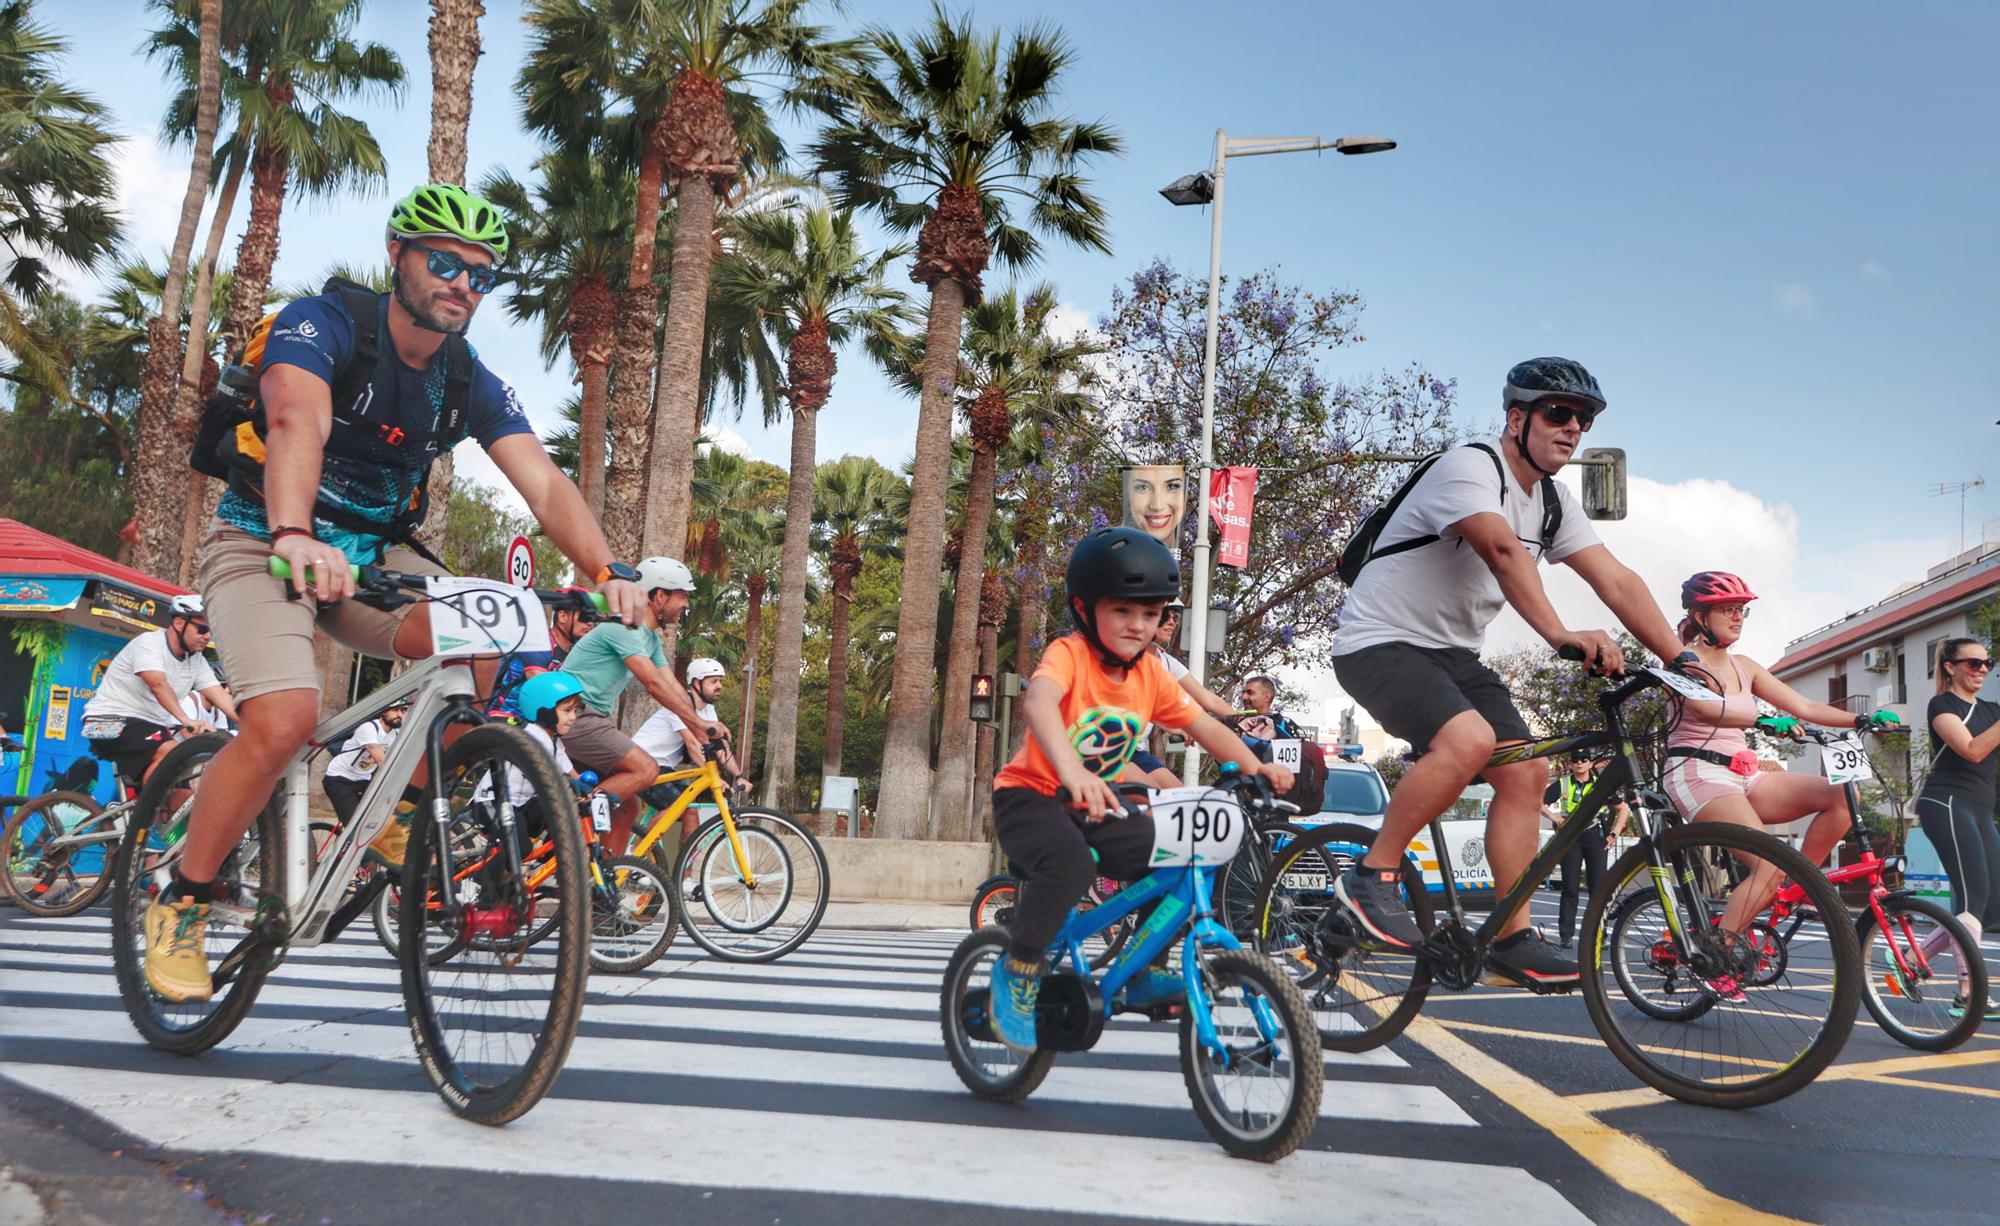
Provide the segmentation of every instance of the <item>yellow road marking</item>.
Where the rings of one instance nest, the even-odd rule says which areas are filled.
[[[1873,1083],[1903,1087],[1915,1087],[1950,1093],[1961,1093],[1978,1097],[2000,1098],[2000,1089],[1959,1085],[1903,1077],[1881,1076],[1870,1076],[1857,1079]]]
[[[1715,1194],[1680,1169],[1657,1148],[1595,1119],[1586,1111],[1453,1034],[1442,1025],[1420,1015],[1413,1019],[1405,1035],[1472,1079],[1579,1154],[1620,1187],[1655,1204],[1682,1222],[1711,1226],[1718,1223],[1775,1226],[1797,1220],[1769,1214]]]
[[[1949,1068],[1979,1067],[2000,1062],[2000,1049],[1976,1052],[1952,1052],[1896,1057],[1851,1064],[1836,1064],[1823,1071],[1815,1081],[1820,1083],[1853,1080],[1874,1081],[1948,1091],[1963,1090],[1978,1096],[2000,1097],[2000,1091],[1899,1078],[1893,1075]],[[1565,1100],[1592,1114],[1661,1102],[1663,1097],[1649,1087],[1575,1095]]]
[[[1452,1030],[1489,1034],[1498,1036],[1574,1043],[1598,1047],[1605,1046],[1601,1037],[1547,1034],[1441,1018],[1438,1023]],[[1773,1070],[1783,1067],[1783,1062],[1709,1053],[1708,1058],[1719,1061]],[[1637,1045],[1641,1050],[1657,1055],[1672,1056],[1689,1054],[1680,1049],[1641,1044]]]

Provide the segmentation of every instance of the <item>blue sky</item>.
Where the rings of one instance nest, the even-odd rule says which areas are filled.
[[[1558,352],[1588,363],[1612,400],[1590,443],[1626,447],[1636,477],[1633,520],[1606,528],[1606,540],[1667,594],[1692,565],[1739,565],[1773,600],[1751,649],[1768,660],[1784,639],[1877,597],[1951,551],[1958,529],[1957,499],[1928,497],[1932,484],[2000,474],[2000,347],[1994,343],[2000,90],[1992,70],[2000,7],[1967,4],[1422,5],[1239,4],[1154,2],[1056,5],[986,1],[974,10],[986,25],[1059,20],[1077,49],[1067,91],[1073,113],[1113,121],[1128,149],[1095,175],[1113,222],[1112,258],[1053,247],[1039,269],[1084,317],[1103,309],[1115,281],[1157,254],[1197,270],[1207,261],[1206,212],[1167,206],[1157,187],[1207,163],[1217,125],[1241,135],[1387,133],[1402,147],[1371,158],[1287,155],[1231,163],[1224,249],[1226,272],[1276,265],[1307,286],[1358,289],[1368,343],[1339,355],[1336,375],[1420,362],[1459,380],[1468,421],[1491,421],[1503,371],[1521,357]],[[127,193],[138,239],[156,254],[170,237],[186,161],[153,145],[166,85],[136,51],[149,18],[137,0],[41,4],[41,17],[71,38],[70,75],[111,107],[126,134]],[[400,51],[411,79],[403,101],[362,104],[400,187],[423,177],[428,118],[427,5],[377,0],[362,31]],[[471,140],[473,171],[526,168],[535,146],[519,129],[511,88],[524,43],[516,5],[489,0]],[[857,450],[899,463],[909,452],[916,406],[888,391],[858,354],[847,356],[820,433],[821,458]],[[374,256],[386,193],[287,209],[278,279],[309,280],[334,259]],[[489,305],[471,335],[543,414],[568,391],[568,371],[542,372],[527,339]],[[865,0],[834,21],[908,27],[929,6],[900,0]],[[783,464],[785,434],[731,422],[755,454]],[[1967,503],[1972,537],[2000,508],[1990,487]]]

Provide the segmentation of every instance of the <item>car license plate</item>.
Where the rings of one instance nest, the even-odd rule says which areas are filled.
[[[1328,888],[1329,874],[1312,872],[1288,872],[1282,875],[1282,882],[1285,888],[1293,890],[1306,890],[1323,891]]]

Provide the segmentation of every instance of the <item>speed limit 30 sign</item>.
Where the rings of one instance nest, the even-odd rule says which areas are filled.
[[[532,588],[535,574],[534,558],[529,540],[524,536],[516,536],[509,547],[507,555],[507,579],[513,586],[524,588]]]

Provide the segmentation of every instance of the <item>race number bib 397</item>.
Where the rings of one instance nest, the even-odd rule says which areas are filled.
[[[1837,786],[1852,782],[1864,782],[1874,777],[1867,753],[1858,737],[1844,737],[1823,745],[1823,768],[1829,783]]]
[[[445,576],[426,579],[434,655],[451,657],[545,651],[552,650],[545,612],[538,599],[529,592],[494,580]]]

